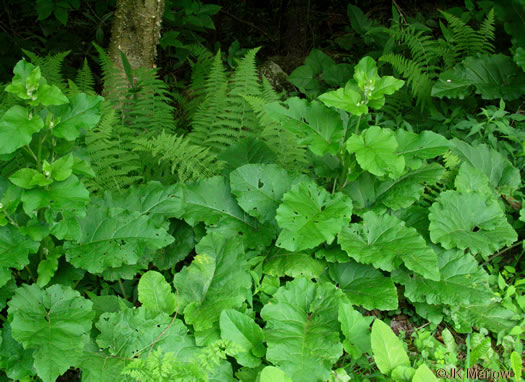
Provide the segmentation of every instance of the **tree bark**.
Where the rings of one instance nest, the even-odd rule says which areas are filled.
[[[132,69],[136,69],[140,67],[154,68],[157,54],[157,48],[160,38],[161,25],[164,11],[165,0],[117,0],[111,35],[111,39],[109,47],[109,55],[115,66],[121,70],[125,76],[120,53],[121,50],[126,56]]]

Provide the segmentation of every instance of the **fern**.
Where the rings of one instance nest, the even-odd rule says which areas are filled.
[[[495,37],[494,18],[494,11],[491,10],[482,24],[479,31],[475,31],[472,27],[468,26],[463,20],[453,15],[443,11],[441,13],[447,21],[452,31],[453,39],[448,43],[451,43],[458,58],[480,54],[484,54],[493,53],[495,49],[491,41],[493,41]]]
[[[94,89],[95,83],[92,72],[86,59],[84,59],[83,67],[79,70],[75,79],[75,84],[81,92],[92,94],[94,93]]]
[[[146,167],[146,177],[153,179],[162,180],[167,183],[194,181],[217,174],[221,166],[209,152],[209,149],[194,145],[185,137],[168,134],[163,131],[157,136],[149,138],[145,137],[135,140],[136,146],[134,150],[142,153],[141,156],[146,163],[149,160],[155,162],[150,166],[149,175]]]
[[[138,175],[141,168],[140,159],[136,152],[132,151],[133,147],[130,143],[133,137],[130,131],[120,124],[117,112],[109,102],[105,101],[102,106],[102,117],[97,127],[86,134],[85,141],[92,166],[96,174],[95,178],[86,180],[86,185],[91,192],[102,192],[106,190],[114,190],[121,191],[142,180],[142,176]]]
[[[225,80],[224,69],[219,53],[216,57],[206,81],[205,90],[206,94],[202,105],[196,112],[194,116],[190,138],[193,143],[209,147],[214,153],[218,153],[244,137],[260,135],[260,129],[255,114],[245,100],[244,96],[261,96],[262,92],[255,65],[255,55],[259,49],[251,49],[240,62],[232,76],[229,83]]]

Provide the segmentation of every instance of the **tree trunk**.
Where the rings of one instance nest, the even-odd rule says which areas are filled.
[[[157,47],[160,37],[161,24],[164,10],[165,0],[117,0],[111,35],[111,39],[109,47],[109,56],[117,68],[121,70],[124,76],[124,72],[120,52],[121,51],[125,54],[133,70],[141,67],[154,68],[157,54]]]

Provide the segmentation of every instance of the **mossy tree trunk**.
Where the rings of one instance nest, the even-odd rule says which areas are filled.
[[[125,54],[130,64],[132,69],[143,67],[150,68],[154,67],[157,54],[157,48],[160,38],[161,25],[164,10],[165,0],[117,0],[111,35],[111,39],[109,47],[109,55],[114,64],[124,73],[120,52],[121,51]]]

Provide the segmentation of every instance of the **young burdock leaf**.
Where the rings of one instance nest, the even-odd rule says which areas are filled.
[[[84,346],[88,341],[94,315],[91,302],[82,297],[79,292],[58,284],[51,286],[44,291],[34,284],[32,285],[24,285],[16,290],[15,294],[9,303],[9,308],[8,312],[11,323],[12,336],[27,349],[33,349],[34,366],[39,377],[45,382],[52,382],[78,361]]]
[[[228,340],[241,346],[245,351],[236,354],[235,358],[241,365],[254,368],[261,364],[261,359],[265,354],[266,350],[263,344],[263,330],[255,323],[253,319],[246,315],[235,310],[228,309],[221,312],[220,321],[221,339]]]
[[[0,146],[0,154],[9,154],[30,143],[32,139],[33,134],[40,131],[44,126],[44,122],[38,114],[33,115],[29,110],[21,106],[17,105],[12,107],[4,113],[0,120],[0,142],[3,142]]]
[[[171,286],[166,281],[163,275],[155,271],[149,271],[142,275],[138,284],[138,299],[147,310],[156,313],[163,312],[171,315],[176,310],[177,306],[176,298],[172,291]]]
[[[74,162],[74,158],[72,154],[69,154],[65,156],[58,159],[51,164],[51,172],[50,176],[57,181],[61,181],[65,180],[72,174]]]
[[[443,192],[431,207],[429,216],[430,224],[429,228],[432,241],[441,244],[445,249],[458,248],[463,250],[468,249],[475,254],[480,253],[486,257],[517,240],[517,234],[507,220],[501,208],[494,199],[487,199],[485,195],[478,192],[462,193],[454,191]]]
[[[277,210],[276,219],[282,230],[277,240],[276,246],[292,251],[299,251],[312,248],[324,242],[331,244],[336,235],[350,218],[352,210],[352,202],[347,196],[341,193],[330,194],[323,188],[311,182],[304,182],[293,186],[283,197],[282,203]]]
[[[184,315],[185,322],[194,326],[195,330],[200,331],[211,328],[219,319],[222,310],[239,308],[245,300],[251,296],[251,277],[249,273],[242,244],[237,240],[214,233],[206,236],[196,246],[196,255],[190,265],[185,267],[175,275],[173,283],[179,294],[181,311]]]
[[[265,259],[264,266],[264,273],[269,275],[282,277],[283,276],[297,277],[301,275],[312,278],[318,278],[320,275],[326,267],[326,263],[324,261],[315,258],[311,251],[301,251],[291,252],[278,248],[274,248],[271,254]]]
[[[386,310],[393,310],[398,308],[398,302],[397,291],[392,279],[386,277],[378,270],[369,265],[357,263],[351,259],[347,263],[341,264],[329,264],[329,273],[331,278],[345,294],[353,305],[360,305],[369,310],[375,309]]]
[[[52,129],[54,137],[63,138],[69,141],[73,141],[80,136],[81,130],[89,130],[95,127],[99,121],[101,116],[100,108],[103,98],[99,96],[92,96],[84,93],[80,93],[73,96],[70,103],[66,105],[57,106],[53,106],[49,108],[55,115],[60,116],[60,120]]]
[[[343,88],[342,88],[322,94],[319,98],[326,106],[332,106],[358,116],[368,113],[368,108],[366,103],[361,101],[362,96],[358,88],[350,83],[349,83]]]
[[[287,171],[276,165],[270,164],[248,164],[234,170],[230,175],[230,181],[232,192],[236,197],[242,209],[263,223],[274,221],[277,208],[285,192],[289,190],[292,185],[306,179],[306,177],[302,176],[291,175]]]
[[[338,306],[341,293],[331,284],[327,283],[317,284],[302,278],[297,278],[279,289],[275,294],[270,303],[266,304],[261,311],[261,316],[266,322],[264,333],[268,348],[266,357],[268,361],[282,369],[293,381],[324,381],[329,377],[331,368],[342,354],[343,350],[339,337]]]
[[[365,317],[360,313],[354,309],[350,303],[343,300],[339,305],[338,318],[341,324],[341,329],[346,339],[343,343],[345,351],[350,354],[353,359],[359,359],[363,353],[370,353],[371,349],[370,331],[369,327],[374,317]]]
[[[361,135],[352,135],[347,141],[346,146],[349,153],[355,153],[357,161],[363,169],[377,176],[382,176],[386,175],[394,179],[399,177],[405,168],[405,158],[397,153],[398,144],[392,130],[373,126],[363,131]]]
[[[31,189],[40,186],[42,187],[50,184],[54,181],[35,169],[24,168],[17,171],[9,177],[9,181],[17,186],[26,189]]]
[[[436,280],[440,279],[436,253],[427,245],[425,241],[415,229],[406,227],[403,221],[389,215],[379,215],[373,212],[368,212],[363,215],[363,222],[345,227],[339,235],[338,242],[350,257],[363,264],[371,264],[377,268],[390,271],[398,267],[403,262],[407,268],[422,275],[427,279]]]
[[[378,368],[383,374],[390,375],[395,368],[402,366],[410,367],[410,361],[401,341],[394,333],[390,327],[382,321],[377,318],[372,325],[371,342],[371,346],[375,361]]]
[[[47,254],[46,258],[40,261],[37,270],[38,275],[37,284],[39,287],[43,287],[47,285],[54,275],[58,267],[58,261],[62,254],[60,251],[54,251]]]

